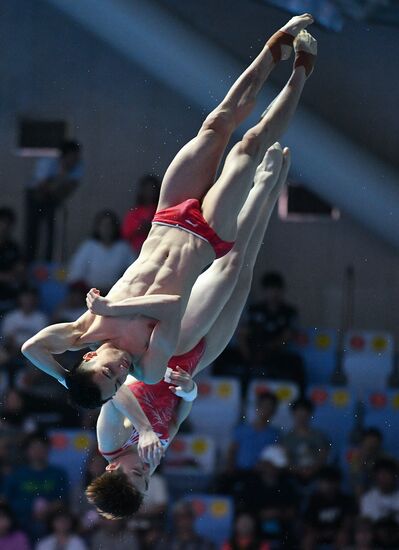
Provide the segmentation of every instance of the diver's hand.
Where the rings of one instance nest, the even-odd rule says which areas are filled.
[[[194,388],[195,383],[190,374],[188,373],[178,366],[168,375],[168,377],[166,381],[172,384],[169,388],[171,392],[180,397],[182,396],[182,394],[191,392]]]
[[[111,308],[110,303],[108,299],[100,296],[100,290],[93,288],[87,293],[86,300],[86,304],[90,312],[97,315],[106,316],[110,315]]]
[[[138,446],[137,450],[140,457],[144,462],[146,462],[152,466],[158,466],[160,462],[163,455],[163,450],[162,445],[158,437],[152,429],[145,429],[140,432],[139,437]]]

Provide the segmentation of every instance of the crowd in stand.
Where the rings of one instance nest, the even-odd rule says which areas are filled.
[[[27,192],[28,233],[25,250],[14,239],[15,212],[6,206],[0,208],[0,550],[164,549],[169,550],[270,550],[282,548],[311,550],[333,548],[358,550],[399,549],[399,499],[397,459],[385,451],[383,433],[371,427],[358,434],[345,472],[337,458],[332,441],[312,424],[313,403],[306,398],[307,382],[302,358],[290,348],[298,326],[297,310],[284,300],[285,282],[279,273],[266,273],[262,280],[262,297],[248,307],[233,341],[213,367],[213,375],[232,375],[241,381],[244,394],[249,379],[263,377],[296,382],[301,396],[291,405],[292,429],[283,433],[272,422],[279,400],[270,390],[257,395],[255,419],[248,421],[245,417],[230,435],[230,445],[219,461],[208,487],[210,493],[231,496],[234,502],[234,527],[222,546],[217,546],[196,532],[195,510],[190,502],[175,497],[162,472],[154,475],[142,511],[129,521],[110,521],[100,517],[84,498],[84,487],[104,470],[105,462],[94,446],[90,452],[80,484],[69,483],[67,471],[49,461],[50,440],[46,433],[53,428],[81,428],[93,432],[97,413],[73,409],[68,405],[64,388],[26,363],[19,350],[23,342],[49,323],[72,321],[85,311],[85,295],[91,286],[105,293],[137,256],[149,230],[159,191],[159,180],[153,176],[145,176],[139,181],[136,205],[129,210],[121,221],[116,213],[104,209],[95,216],[91,235],[84,239],[68,262],[66,297],[51,311],[42,308],[43,299],[33,281],[32,267],[39,258],[37,229],[47,219],[48,239],[45,252],[46,261],[52,260],[53,228],[48,220],[78,186],[83,170],[79,147],[72,141],[61,147],[59,159],[39,164]],[[64,357],[64,365],[75,363],[72,353]]]

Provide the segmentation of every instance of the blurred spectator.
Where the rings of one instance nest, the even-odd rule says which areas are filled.
[[[132,248],[135,254],[139,254],[142,246],[150,230],[152,220],[156,211],[159,195],[161,182],[155,175],[145,175],[139,181],[139,188],[135,206],[128,211],[123,220],[122,231],[123,237],[130,242]]]
[[[78,524],[76,518],[69,511],[62,509],[55,511],[51,517],[49,522],[50,530],[50,534],[44,538],[36,545],[35,550],[87,550],[87,546],[81,537],[77,535],[77,528]],[[101,546],[96,547],[101,549]],[[113,548],[111,545],[109,548]]]
[[[12,383],[14,376],[15,371],[18,366],[17,360],[7,349],[5,345],[0,344],[0,395],[8,389]],[[1,325],[0,328],[0,342],[2,338],[1,333]]]
[[[165,534],[163,526],[163,522],[157,521],[152,521],[150,525],[149,529],[144,532],[142,540],[143,546],[142,550],[159,550],[167,547],[164,546],[166,539],[167,535]]]
[[[76,141],[65,141],[60,145],[58,158],[43,158],[38,160],[35,167],[33,176],[26,191],[26,207],[25,211],[26,227],[26,255],[29,262],[37,259],[40,231],[42,225],[46,226],[46,244],[45,257],[46,261],[52,261],[55,227],[56,211],[77,188],[83,175],[80,146]]]
[[[99,529],[97,529],[91,541],[91,546],[92,550],[106,549],[125,550],[140,550],[140,545],[138,539],[134,533],[126,527],[126,523],[122,520],[108,520],[101,518]]]
[[[345,550],[375,550],[374,541],[373,527],[371,521],[365,518],[360,517],[356,520],[353,531],[353,544],[345,546]]]
[[[160,541],[155,545],[152,550],[163,550],[167,548],[169,550],[216,550],[214,544],[196,533],[195,528],[195,515],[192,503],[181,501],[176,504],[173,511],[173,517],[174,523],[171,535]]]
[[[73,322],[87,311],[86,300],[86,295],[89,289],[86,285],[80,282],[76,282],[69,285],[67,295],[61,304],[59,304],[53,315],[53,323],[69,322]]]
[[[145,518],[152,520],[157,518],[160,519],[166,514],[169,497],[167,485],[164,478],[158,471],[151,476],[151,482],[148,490],[146,494],[142,505],[136,517]]]
[[[241,353],[245,360],[258,367],[262,367],[261,372],[270,378],[275,378],[295,381],[303,391],[305,384],[305,372],[302,360],[296,353],[290,352],[287,348],[292,341],[295,333],[297,321],[297,312],[295,308],[285,302],[284,298],[285,292],[285,282],[281,274],[272,272],[264,274],[262,279],[263,297],[260,301],[249,306],[247,313],[246,322],[241,328],[239,334]]]
[[[262,536],[270,541],[283,543],[288,547],[293,544],[293,525],[299,506],[299,501],[297,493],[291,479],[287,474],[288,459],[285,450],[279,445],[271,445],[263,449],[255,471],[243,483],[243,489],[236,505],[238,509],[248,510],[259,518]]]
[[[297,480],[305,485],[312,480],[320,468],[326,463],[329,452],[329,443],[327,437],[320,431],[311,427],[311,420],[313,412],[313,405],[311,401],[307,399],[300,399],[292,404],[291,408],[293,416],[293,429],[284,436],[282,443],[288,454],[290,472],[294,474]]]
[[[31,546],[25,533],[18,529],[14,516],[9,506],[4,503],[0,503],[0,550],[30,550]]]
[[[104,457],[100,454],[96,445],[94,445],[91,451],[88,459],[86,465],[86,470],[84,474],[84,489],[95,479],[104,473],[105,468],[108,463]]]
[[[227,470],[232,472],[237,469],[242,470],[248,470],[254,467],[258,460],[262,450],[266,446],[277,442],[279,438],[279,431],[270,424],[278,405],[278,399],[272,392],[266,391],[258,394],[256,403],[255,418],[252,423],[244,422],[237,426],[234,433],[233,441],[229,448],[227,460]]]
[[[13,436],[13,434],[2,433],[0,429],[0,503],[2,500],[3,494],[4,480],[8,477],[15,467],[15,466],[21,462],[21,455],[20,451],[21,447],[20,441]]]
[[[0,426],[2,431],[14,432],[16,436],[20,435],[22,436],[21,430],[30,431],[35,425],[34,419],[30,417],[29,412],[27,409],[25,398],[23,394],[16,388],[10,388],[5,394],[3,398],[3,403],[0,409]]]
[[[68,498],[68,485],[67,474],[62,468],[49,465],[48,459],[49,451],[49,442],[47,436],[41,433],[34,433],[27,437],[25,448],[27,464],[16,468],[4,481],[4,494],[12,509],[20,521],[22,526],[33,536],[42,536],[46,530],[46,522],[50,513],[59,507],[62,502],[66,502]]]
[[[350,451],[350,456],[348,462],[348,467],[351,485],[352,489],[359,498],[365,491],[369,489],[372,481],[373,471],[376,462],[382,458],[390,458],[383,448],[383,437],[381,432],[375,428],[366,428],[363,432],[358,446]]]
[[[399,525],[399,490],[397,484],[397,465],[394,460],[387,458],[378,460],[374,467],[374,482],[373,486],[361,499],[361,512],[363,516],[375,521],[387,518],[393,518]]]
[[[15,212],[11,209],[7,207],[0,207],[0,315],[14,307],[19,287],[24,277],[24,266],[19,245],[15,241],[12,235],[16,219]]]
[[[35,420],[28,410],[24,396],[19,391],[14,388],[10,388],[3,396],[2,400],[3,402],[0,411],[0,482],[6,476],[10,474],[13,467],[21,463],[21,448],[28,431],[32,431],[36,426]]]
[[[62,385],[57,382],[54,378],[49,376],[29,362],[25,360],[24,368],[18,370],[15,377],[15,385],[18,389],[25,397],[29,404],[29,406],[35,413],[40,412],[53,412],[60,409],[64,410],[68,406],[65,397],[65,391]],[[53,423],[59,419],[53,418]],[[63,364],[67,363],[63,359]]]
[[[95,431],[96,427],[96,425],[100,410],[99,409],[95,410],[85,409],[80,411],[81,423],[81,427],[86,430],[91,430]]]
[[[263,542],[258,532],[255,519],[250,515],[245,513],[238,516],[235,521],[233,537],[222,545],[221,550],[271,550],[271,546],[267,542]]]
[[[303,546],[304,550],[313,550],[317,548],[322,544],[331,544],[340,549],[348,543],[350,528],[356,514],[356,507],[354,499],[350,496],[342,492],[340,488],[341,474],[337,468],[330,466],[325,466],[319,473],[317,486],[315,490],[311,495],[307,506],[304,513],[305,529],[304,542]]]
[[[84,493],[87,486],[96,478],[103,474],[106,466],[108,463],[98,451],[97,444],[89,451],[89,455],[86,462],[86,468],[83,474],[83,478],[81,483],[74,487],[71,495],[72,509],[78,513],[85,528],[89,529],[100,520],[98,516],[94,506],[89,503]]]
[[[2,335],[5,340],[7,348],[12,355],[19,356],[21,347],[24,342],[43,328],[49,323],[46,315],[38,309],[39,301],[39,295],[37,289],[27,286],[20,290],[18,297],[18,307],[5,315],[2,326]]]
[[[397,550],[399,547],[399,526],[397,521],[392,518],[387,517],[379,520],[374,524],[374,545],[373,549],[386,549]]]
[[[98,213],[95,217],[92,237],[83,242],[73,256],[70,262],[67,280],[71,283],[79,282],[90,288],[97,287],[104,295],[135,259],[132,251],[127,242],[120,237],[120,223],[117,215],[113,211],[105,210]]]

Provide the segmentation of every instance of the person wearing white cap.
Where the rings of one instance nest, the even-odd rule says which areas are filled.
[[[286,468],[288,465],[288,458],[285,449],[281,446],[277,444],[273,444],[275,445],[270,445],[264,448],[260,456],[260,461],[264,461],[268,462],[272,464],[277,468]]]
[[[299,500],[293,483],[287,472],[289,461],[285,450],[280,444],[273,444],[265,447],[260,454],[259,460],[254,470],[241,480],[237,487],[241,486],[241,491],[237,491],[235,495],[236,506],[240,507],[244,503],[247,510],[259,518],[262,536],[267,540],[279,545],[284,543],[285,547],[296,548],[292,529],[298,508]]]

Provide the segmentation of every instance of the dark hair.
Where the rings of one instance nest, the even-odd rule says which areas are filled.
[[[276,272],[268,272],[263,275],[263,276],[261,280],[261,284],[263,288],[277,288],[283,290],[285,287],[285,282],[283,277],[280,273]]]
[[[80,144],[78,142],[71,140],[65,140],[60,144],[59,149],[60,152],[62,156],[65,156],[70,153],[79,153],[81,148]]]
[[[126,474],[121,469],[111,471],[107,471],[93,481],[87,488],[85,493],[89,502],[96,506],[98,512],[104,517],[108,519],[123,519],[131,516],[138,511],[142,503],[144,496],[131,482]]]
[[[15,223],[16,219],[16,215],[14,210],[9,207],[3,206],[4,207],[0,207],[0,219],[6,219],[9,223],[10,225]]]
[[[372,427],[368,427],[370,428],[365,428],[362,432],[362,439],[366,438],[367,437],[375,437],[382,441],[383,437],[382,433],[381,432],[378,428]]]
[[[48,447],[50,446],[50,441],[47,434],[43,431],[37,431],[30,434],[25,438],[23,446],[25,451],[29,448],[31,444],[35,442],[39,442]]]
[[[3,401],[0,406],[0,414],[3,419],[13,425],[18,426],[25,420],[26,416],[26,406],[25,397],[23,393],[16,387],[10,386],[6,391],[3,396]],[[7,405],[7,401],[12,394],[15,394],[19,399],[21,403],[21,408],[16,411],[10,410]]]
[[[397,534],[398,528],[398,523],[395,517],[389,516],[383,517],[377,520],[373,524],[373,530],[376,535],[376,531],[383,532],[386,537],[388,530],[388,535],[392,536],[392,532]],[[385,548],[389,548],[389,546],[384,546]],[[378,546],[379,548],[382,546]],[[377,536],[378,539],[378,533]]]
[[[71,402],[75,405],[89,409],[95,409],[100,407],[109,400],[102,400],[100,388],[92,381],[92,372],[84,368],[84,363],[81,359],[76,366],[69,372],[65,374],[65,382],[68,389]]]
[[[176,502],[174,506],[172,511],[174,516],[182,515],[186,515],[191,517],[193,520],[195,517],[195,511],[192,502],[187,500],[178,500],[180,501]]]
[[[18,525],[14,514],[12,510],[9,505],[5,502],[0,502],[0,515],[4,515],[8,517],[10,521],[11,525],[10,526],[10,532],[14,531],[17,529]]]
[[[97,213],[94,218],[92,238],[96,240],[101,240],[98,228],[103,218],[109,218],[112,224],[113,232],[112,239],[113,243],[121,238],[120,231],[120,222],[119,218],[115,212],[111,210],[104,210]]]
[[[84,281],[78,280],[68,284],[67,288],[68,292],[80,292],[86,294],[90,289],[90,288]]]
[[[264,391],[259,392],[256,397],[256,403],[263,402],[261,401],[267,400],[271,401],[275,410],[278,404],[278,399],[276,395],[272,392],[268,390],[264,390]]]
[[[340,483],[342,477],[341,472],[337,467],[333,466],[327,466],[329,465],[322,467],[319,471],[318,476],[317,476],[319,480],[334,482]]]
[[[28,284],[25,284],[21,286],[18,292],[18,296],[20,296],[24,294],[30,294],[36,297],[37,298],[39,298],[40,294],[38,289],[37,288],[33,286]]]
[[[70,521],[71,526],[70,528],[70,532],[75,532],[78,527],[78,521],[75,515],[65,507],[61,507],[56,510],[48,517],[47,522],[48,530],[50,531],[54,529],[54,521],[60,517],[67,517]]]
[[[311,414],[312,414],[314,410],[314,406],[311,400],[310,400],[306,398],[300,398],[293,402],[291,406],[292,411],[295,411],[299,409],[305,409]]]
[[[378,460],[377,460],[374,466],[374,473],[378,473],[381,471],[389,471],[392,475],[396,475],[397,473],[397,464],[395,460],[394,459],[386,458],[382,458]]]
[[[245,516],[249,517],[252,521],[254,526],[254,531],[253,533],[254,537],[252,543],[246,547],[249,550],[258,550],[261,544],[262,532],[260,523],[259,518],[249,511],[244,509],[245,510],[240,511],[235,515],[233,533],[230,539],[230,545],[233,550],[239,550],[240,547],[236,541],[236,530],[238,521],[241,517]]]
[[[161,184],[160,179],[156,176],[152,174],[146,174],[139,179],[138,186],[138,190],[136,198],[136,204],[139,205],[145,203],[144,198],[143,189],[144,185],[148,184],[152,184],[154,195],[154,200],[155,204],[158,201]]]

